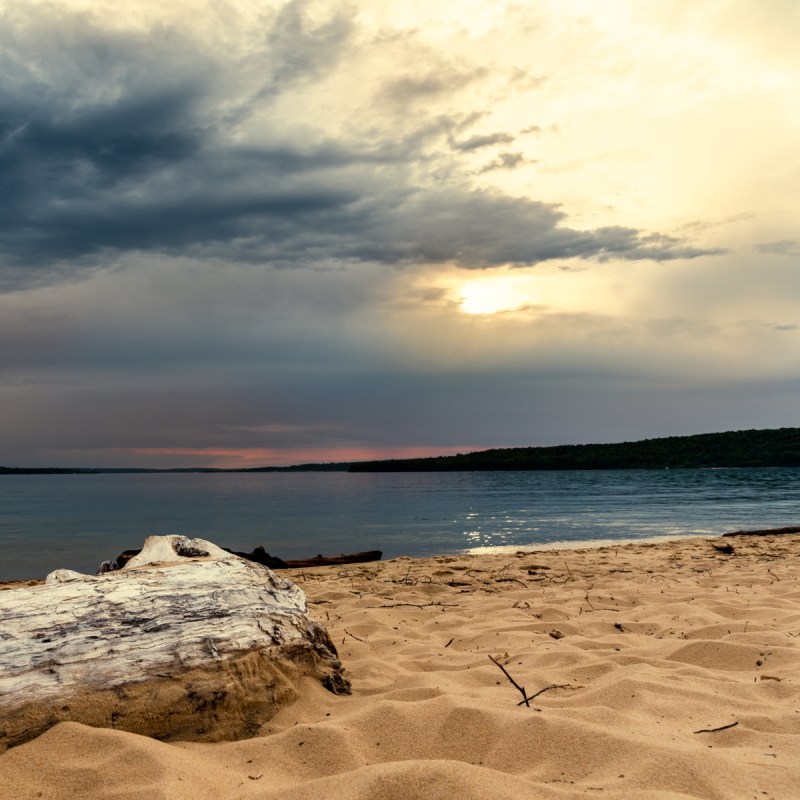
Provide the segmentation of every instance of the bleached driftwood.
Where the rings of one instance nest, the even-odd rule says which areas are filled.
[[[282,706],[296,698],[299,678],[312,675],[334,692],[350,690],[327,632],[307,616],[307,601],[301,590],[261,565],[240,558],[207,541],[176,536],[148,537],[141,552],[120,570],[93,577],[62,569],[48,575],[46,584],[0,592],[0,749],[31,739],[58,721],[71,720],[102,727],[113,727],[166,739],[222,740],[249,737]]]

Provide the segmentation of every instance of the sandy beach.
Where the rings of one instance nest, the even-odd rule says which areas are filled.
[[[669,541],[510,554],[394,560],[347,567],[294,570],[287,575],[307,593],[312,616],[328,628],[354,688],[352,696],[335,696],[307,678],[301,699],[264,723],[259,738],[221,744],[165,743],[128,733],[65,722],[0,756],[0,797],[4,800],[80,798],[130,800],[225,798],[325,798],[329,800],[405,800],[411,798],[659,798],[800,798],[800,535]]]

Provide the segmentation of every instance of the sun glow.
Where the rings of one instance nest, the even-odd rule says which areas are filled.
[[[506,276],[497,276],[468,281],[458,288],[461,311],[468,314],[477,315],[489,315],[519,311],[537,302],[536,294],[530,286],[517,279]]]

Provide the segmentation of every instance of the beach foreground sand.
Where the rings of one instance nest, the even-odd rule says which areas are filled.
[[[167,744],[132,734],[65,723],[0,756],[0,798],[11,800],[77,798],[132,800],[223,798],[276,798],[344,800],[567,798],[722,798],[786,799],[800,796],[800,535],[629,544],[595,549],[395,560],[348,567],[296,570],[287,574],[307,592],[313,616],[327,626],[353,683],[353,696],[333,696],[308,678],[302,698],[264,724],[260,738],[221,744]],[[509,677],[531,698],[527,707]],[[716,549],[730,543],[733,554]]]

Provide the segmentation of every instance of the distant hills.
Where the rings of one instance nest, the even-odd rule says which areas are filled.
[[[0,474],[87,474],[293,472],[323,471],[379,472],[542,470],[656,469],[675,468],[800,467],[800,428],[779,428],[657,438],[632,442],[493,449],[455,455],[423,458],[306,464],[283,467],[266,467],[238,469],[192,468],[178,469],[32,468],[0,467]]]
[[[759,467],[800,467],[800,428],[751,430],[649,439],[633,442],[494,449],[440,457],[374,461],[353,463],[349,469],[353,472],[473,471],[528,470],[570,470]]]

